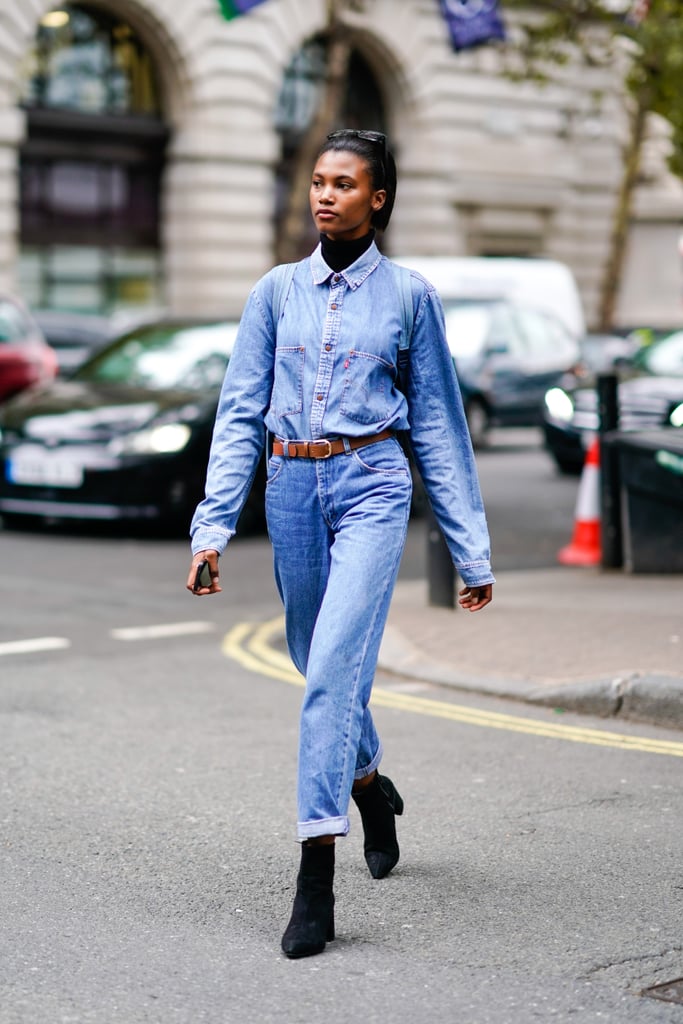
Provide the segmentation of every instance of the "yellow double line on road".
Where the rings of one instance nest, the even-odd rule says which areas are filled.
[[[407,712],[445,719],[479,727],[499,729],[566,741],[683,758],[683,743],[580,727],[487,711],[456,704],[392,692],[375,686],[372,695],[373,704]],[[273,639],[283,633],[284,620],[279,617],[262,624],[241,623],[235,626],[223,639],[223,652],[251,671],[300,686],[304,686],[304,679],[295,668],[288,656],[273,646]]]

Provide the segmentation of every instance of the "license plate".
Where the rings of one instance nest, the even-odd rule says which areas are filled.
[[[47,486],[67,488],[79,488],[83,482],[83,466],[78,460],[58,452],[51,452],[39,447],[27,446],[17,449],[7,463],[7,478],[11,483],[24,486]]]

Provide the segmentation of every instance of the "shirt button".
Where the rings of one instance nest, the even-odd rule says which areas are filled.
[[[324,394],[320,393],[317,396],[317,400],[320,401],[322,401],[324,396],[322,395]]]
[[[325,347],[325,351],[329,351],[328,352],[331,350],[331,346],[330,344],[326,344]]]
[[[337,309],[337,305],[336,303],[332,303],[330,307],[332,310],[336,310]]]
[[[334,283],[338,283],[341,279],[340,275],[335,275],[333,278]]]

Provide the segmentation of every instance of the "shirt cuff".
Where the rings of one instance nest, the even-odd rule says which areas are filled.
[[[456,570],[466,585],[475,587],[496,583],[489,561],[478,562],[456,565]]]
[[[216,528],[201,528],[192,535],[191,548],[193,555],[205,550],[216,550],[220,555],[224,551],[229,541],[235,533],[235,531],[229,531]]]

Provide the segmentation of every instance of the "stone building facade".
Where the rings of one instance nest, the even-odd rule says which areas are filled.
[[[277,174],[282,158],[282,133],[276,121],[284,83],[295,54],[326,25],[326,0],[270,0],[230,23],[221,19],[217,0],[95,0],[61,7],[124,21],[144,59],[152,63],[157,100],[154,115],[116,125],[115,113],[89,98],[89,131],[71,155],[59,145],[83,109],[53,128],[36,106],[37,89],[45,87],[45,67],[35,61],[36,36],[48,15],[61,9],[53,0],[0,0],[0,288],[21,289],[30,301],[43,304],[96,304],[97,288],[87,284],[89,261],[104,259],[102,248],[109,245],[108,272],[130,282],[156,273],[155,289],[121,288],[120,304],[153,303],[180,313],[238,315],[252,282],[273,263]],[[618,83],[598,71],[567,74],[565,82],[548,87],[511,83],[501,77],[493,47],[454,54],[436,0],[364,0],[347,16],[355,49],[376,82],[386,127],[399,161],[399,197],[385,247],[389,253],[452,255],[504,254],[554,257],[569,264],[577,276],[590,323],[595,320],[618,181],[625,117]],[[659,133],[648,150],[646,181],[639,193],[618,317],[622,325],[676,326],[682,318],[679,242],[683,189],[664,170],[665,138]],[[68,227],[69,204],[79,203],[78,165],[93,153],[104,161],[110,144],[127,167],[118,185],[110,185],[104,216],[94,183],[89,235],[84,226],[80,285],[51,298],[46,282],[61,280],[49,259],[66,267],[76,254]],[[139,124],[152,134],[140,140],[140,151],[159,153],[157,234],[131,231],[138,225],[135,203],[126,206],[122,193],[136,182],[132,149]],[[60,181],[69,183],[68,165],[72,171],[71,192],[53,208]],[[64,213],[63,233],[53,245],[50,234]],[[114,223],[116,203],[128,216],[128,224]],[[144,263],[154,249],[159,263]],[[63,175],[51,175],[61,159]]]

